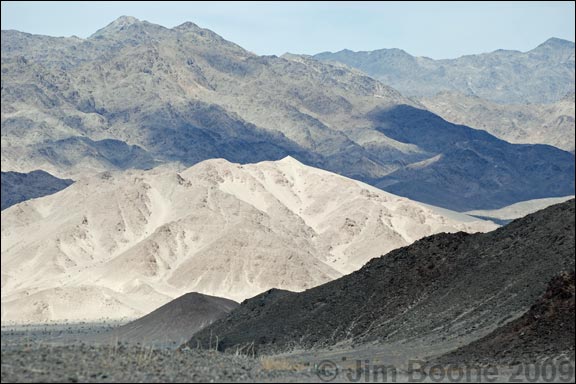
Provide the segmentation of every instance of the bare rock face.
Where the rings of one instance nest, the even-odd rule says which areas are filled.
[[[527,52],[500,50],[489,53],[462,56],[456,59],[435,60],[425,57],[415,57],[400,49],[386,49],[364,52],[356,52],[345,50],[336,53],[326,52],[312,56],[316,59],[327,62],[337,62],[362,71],[409,96],[431,97],[440,92],[448,91],[477,96],[483,99],[503,104],[552,103],[575,91],[575,51],[574,42],[555,38],[551,38],[537,47]]]
[[[240,348],[253,343],[256,349],[263,353],[328,347],[337,345],[341,347],[414,340],[428,346],[441,343],[455,346],[469,343],[489,334],[499,327],[525,313],[545,290],[549,282],[553,281],[547,294],[521,319],[508,325],[497,339],[490,335],[488,340],[499,340],[499,345],[480,342],[487,347],[507,348],[506,341],[515,337],[520,327],[528,333],[527,340],[538,334],[529,344],[535,347],[539,340],[543,342],[543,354],[553,344],[562,349],[566,346],[574,347],[574,322],[574,274],[553,278],[565,271],[574,271],[575,223],[575,204],[573,199],[519,219],[495,231],[481,234],[440,234],[431,236],[372,260],[357,272],[301,293],[288,294],[260,305],[258,311],[249,310],[262,298],[249,299],[226,317],[195,335],[189,342],[191,346],[206,345],[210,333],[219,335],[219,348],[223,350]],[[508,347],[524,349],[522,339]],[[567,341],[556,344],[557,339],[564,336]],[[543,339],[550,333],[549,342]],[[551,349],[552,355],[560,350]]]
[[[122,17],[86,39],[37,36],[15,31],[2,31],[2,169],[22,172],[43,169],[59,177],[78,178],[108,170],[147,169],[162,163],[177,162],[189,166],[210,158],[224,158],[232,162],[249,163],[293,157],[307,164],[361,180],[420,201],[455,210],[492,209],[529,199],[571,195],[574,190],[574,160],[572,155],[538,146],[529,149],[503,142],[490,135],[475,135],[473,129],[449,123],[426,111],[421,104],[403,96],[397,91],[358,71],[323,63],[308,57],[258,56],[190,22],[171,29],[129,17]],[[424,127],[429,135],[422,141]]]
[[[293,158],[288,157],[279,161],[245,165],[234,164],[222,159],[208,160],[181,171],[165,166],[146,171],[107,172],[80,180],[61,192],[42,198],[21,203],[2,211],[2,322],[41,322],[51,320],[94,320],[102,318],[133,318],[141,316],[188,292],[195,292],[241,301],[273,288],[302,291],[332,280],[357,269],[382,252],[404,246],[432,233],[465,231],[484,232],[497,228],[495,224],[458,213],[432,207],[393,195],[357,181],[304,165]]]

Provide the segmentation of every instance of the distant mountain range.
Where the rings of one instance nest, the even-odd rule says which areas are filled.
[[[574,194],[574,155],[549,147],[512,145],[483,132],[444,121],[416,101],[406,98],[395,90],[357,71],[297,56],[257,56],[190,22],[171,29],[129,17],[121,17],[86,39],[37,36],[15,31],[2,31],[2,170],[25,172],[40,168],[56,176],[77,179],[103,171],[135,168],[148,169],[163,163],[176,162],[189,166],[209,158],[224,158],[232,162],[247,163],[281,159],[289,155],[306,164],[364,181],[396,194],[453,210],[494,209],[525,200]],[[539,60],[544,60],[544,52],[555,52],[548,43],[538,51]],[[555,60],[556,54],[548,53],[548,60]]]
[[[557,356],[566,352],[574,352],[574,290],[575,204],[573,199],[527,216],[492,232],[480,234],[439,234],[431,236],[372,260],[357,272],[301,293],[270,291],[244,302],[227,316],[196,334],[189,343],[190,347],[207,346],[211,335],[219,335],[219,350],[241,350],[251,345],[258,353],[267,353],[335,348],[341,351],[368,345],[376,351],[378,346],[412,342],[423,347],[433,346],[432,352],[437,354],[444,348],[453,349],[486,338],[460,352],[481,360],[502,357],[504,362],[522,361],[525,356],[541,358]],[[509,350],[510,354],[498,356],[495,352]],[[463,359],[463,363],[473,363],[475,359]]]
[[[80,180],[59,193],[15,205],[1,212],[2,294],[2,322],[35,322],[134,318],[146,314],[173,299],[191,291],[241,301],[273,288],[301,291],[324,283],[356,270],[373,257],[437,232],[484,232],[498,227],[494,223],[412,201],[338,175],[304,165],[289,157],[280,161],[245,165],[230,163],[221,159],[208,160],[180,172],[166,166],[147,171],[107,172]]]
[[[489,53],[462,56],[456,59],[435,60],[425,57],[415,57],[400,49],[386,49],[356,52],[344,50],[335,53],[329,52],[320,53],[313,56],[317,60],[340,63],[358,69],[409,96],[431,97],[440,92],[448,91],[476,96],[493,102],[521,104],[534,103],[553,103],[575,92],[575,46],[573,42],[556,38],[552,38],[527,52],[522,52],[502,49]]]

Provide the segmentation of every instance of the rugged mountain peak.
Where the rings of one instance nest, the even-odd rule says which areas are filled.
[[[497,208],[523,200],[573,194],[573,157],[541,147],[529,148],[509,146],[486,135],[470,140],[474,132],[464,127],[452,125],[422,110],[422,106],[389,87],[362,72],[339,65],[327,64],[302,56],[297,61],[256,55],[209,31],[188,23],[172,29],[129,18],[120,18],[83,43],[39,36],[30,36],[24,40],[2,36],[3,73],[2,122],[3,143],[2,148],[2,167],[23,172],[40,167],[58,175],[75,178],[109,169],[148,168],[158,162],[179,161],[188,166],[209,158],[225,157],[234,162],[247,163],[279,159],[291,154],[309,164],[352,177],[431,204],[464,210]],[[399,59],[392,67],[406,80],[408,59]],[[35,69],[17,62],[18,55],[43,68]],[[432,168],[409,167],[428,159],[438,159],[441,152],[442,160],[425,163]],[[508,190],[493,187],[506,178]],[[376,62],[372,54],[362,53],[369,63]],[[561,89],[557,95],[564,96],[570,89]],[[123,142],[122,156],[116,156]]]
[[[112,24],[119,25],[129,25],[141,22],[140,20],[134,17],[130,16],[122,15],[124,16],[121,16],[111,23],[112,26]]]
[[[367,53],[368,55],[372,54],[377,53],[385,54],[389,56],[395,56],[399,57],[404,56],[411,56],[409,53],[402,49],[398,48],[387,48],[389,49],[384,49],[373,51],[368,51]]]
[[[534,49],[545,48],[552,48],[557,49],[561,48],[570,49],[574,49],[575,47],[575,43],[571,41],[558,38],[554,37],[552,37],[541,44],[537,47]]]
[[[121,16],[103,28],[97,31],[89,37],[90,39],[97,38],[113,38],[127,33],[131,34],[135,33],[144,32],[147,30],[153,31],[165,29],[164,27],[146,21],[142,21],[132,16]]]
[[[300,54],[296,54],[288,52],[286,52],[280,56],[280,58],[291,61],[300,62],[305,62],[306,60],[310,60],[314,58],[310,55]]]
[[[102,32],[113,32],[121,30],[127,27],[141,22],[140,20],[134,17],[130,16],[121,16],[113,21],[103,28],[97,31],[95,34],[99,34]]]
[[[192,22],[188,21],[187,21],[183,23],[173,28],[173,29],[181,31],[195,31],[204,30],[196,24]]]

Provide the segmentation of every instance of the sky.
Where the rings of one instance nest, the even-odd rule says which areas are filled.
[[[346,49],[364,51],[385,48],[401,48],[413,55],[439,59],[492,51],[499,49],[530,50],[551,37],[556,37],[574,41],[575,27],[574,2],[366,2],[198,2],[143,2],[102,1],[82,2],[53,2],[1,1],[1,29],[14,29],[30,33],[54,36],[76,36],[85,38],[122,15],[131,16],[170,28],[188,21],[209,29],[251,51],[263,55],[280,55],[286,52],[308,54]]]

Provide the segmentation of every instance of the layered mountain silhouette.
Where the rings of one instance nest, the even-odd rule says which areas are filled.
[[[554,323],[547,328],[559,337],[563,333],[560,324],[573,318],[573,282],[575,235],[575,203],[571,200],[516,220],[504,227],[485,234],[436,234],[372,260],[358,271],[331,282],[303,292],[277,295],[274,300],[265,300],[266,294],[243,302],[239,308],[194,336],[188,345],[207,345],[209,335],[219,335],[219,350],[235,350],[250,345],[262,353],[329,347],[338,344],[339,348],[362,345],[415,340],[425,340],[424,344],[451,343],[457,345],[484,337],[505,324],[510,323],[496,348],[521,348],[520,344],[505,346],[511,336],[509,329],[516,333],[520,324],[527,324],[528,329],[537,329],[549,320]],[[566,298],[562,292],[556,294],[554,288],[529,312],[530,306],[544,293],[551,279],[566,271],[571,272],[572,296]],[[546,337],[545,332],[529,343],[534,346]],[[481,342],[485,350],[491,340],[497,340],[493,334],[487,342]],[[556,335],[544,344],[555,344]],[[538,320],[530,318],[537,313],[544,318]],[[528,312],[516,322],[508,323]]]
[[[3,210],[13,205],[27,200],[52,194],[61,190],[73,183],[73,180],[67,179],[60,179],[51,175],[43,171],[37,170],[29,173],[5,172],[1,172],[1,209]]]
[[[575,47],[573,42],[556,38],[551,38],[528,52],[499,49],[493,52],[473,55],[468,55],[455,59],[434,60],[426,57],[415,57],[400,49],[386,49],[358,52],[344,50],[335,53],[325,52],[312,56],[316,59],[328,62],[337,62],[358,69],[409,96],[421,96],[430,97],[444,91],[456,92],[500,103],[526,104],[531,103],[554,103],[566,95],[575,93]]]
[[[466,127],[449,123],[428,112],[417,102],[404,97],[397,91],[357,71],[299,56],[258,56],[190,22],[171,29],[129,17],[122,17],[86,39],[37,36],[15,31],[2,31],[2,169],[23,172],[41,168],[57,176],[76,179],[102,171],[132,168],[148,169],[161,163],[178,162],[188,166],[210,158],[224,158],[232,162],[247,163],[281,159],[289,155],[307,164],[371,183],[392,192],[454,210],[493,209],[526,200],[574,194],[574,159],[572,155],[549,147],[512,145]]]
[[[438,232],[484,232],[497,228],[495,224],[455,212],[433,207],[391,194],[357,181],[305,165],[290,157],[279,161],[242,165],[219,159],[208,160],[181,171],[166,165],[147,171],[106,172],[79,180],[59,193],[15,205],[2,211],[2,322],[32,322],[134,318],[139,317],[188,292],[196,292],[241,301],[273,288],[301,291],[324,283],[356,270],[373,257]]]

